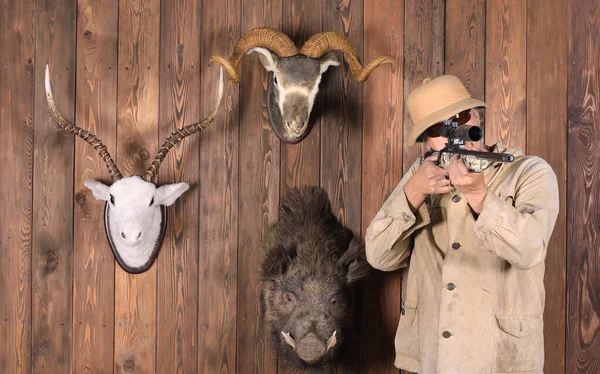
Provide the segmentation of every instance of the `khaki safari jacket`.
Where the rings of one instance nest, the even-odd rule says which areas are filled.
[[[406,294],[395,339],[396,356],[395,366],[412,372],[425,373],[542,373],[544,361],[543,320],[545,293],[543,281],[546,250],[559,211],[559,193],[555,174],[549,164],[539,157],[526,156],[517,148],[507,149],[498,143],[488,150],[511,153],[516,157],[513,163],[494,163],[483,170],[488,191],[481,214],[476,218],[463,196],[456,191],[443,195],[429,195],[415,215],[411,212],[404,191],[404,185],[424,160],[417,160],[384,204],[368,228],[365,237],[367,259],[372,266],[383,271],[393,271],[407,266],[410,259]]]

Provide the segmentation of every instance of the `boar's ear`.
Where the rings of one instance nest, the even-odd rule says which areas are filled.
[[[266,279],[272,279],[278,276],[285,274],[290,264],[293,262],[297,255],[296,248],[292,245],[287,247],[280,243],[268,249],[263,261],[261,268],[261,278]]]
[[[338,264],[345,271],[347,284],[351,284],[366,277],[369,273],[370,267],[366,259],[364,244],[363,242],[355,238],[353,238],[350,243],[349,247],[339,260]]]

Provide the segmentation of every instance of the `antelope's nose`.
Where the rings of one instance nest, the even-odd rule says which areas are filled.
[[[132,245],[137,245],[141,240],[143,236],[141,231],[139,230],[126,230],[128,231],[123,231],[121,232],[121,236],[125,241],[127,244]]]

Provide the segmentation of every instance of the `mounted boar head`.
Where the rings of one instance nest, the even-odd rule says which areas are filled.
[[[310,133],[309,119],[322,75],[331,66],[338,66],[340,62],[332,51],[341,49],[349,65],[352,75],[359,82],[365,81],[374,69],[381,64],[390,63],[394,70],[395,60],[388,56],[380,56],[363,68],[355,48],[345,36],[336,32],[325,32],[313,35],[302,47],[299,51],[291,40],[284,34],[277,30],[269,28],[256,28],[245,33],[238,42],[229,61],[220,56],[213,56],[212,60],[216,61],[225,67],[233,82],[239,82],[240,78],[236,71],[244,54],[258,53],[261,62],[266,70],[273,73],[273,79],[269,85],[267,101],[269,119],[276,134],[284,143],[298,143]]]
[[[95,199],[106,201],[105,210],[105,228],[108,240],[118,263],[128,273],[141,273],[150,268],[156,258],[165,232],[167,219],[167,207],[174,203],[190,186],[186,183],[169,184],[158,187],[153,183],[163,159],[173,146],[188,136],[206,128],[215,119],[223,93],[223,73],[221,68],[216,105],[208,117],[202,121],[176,130],[165,141],[154,160],[147,170],[143,177],[137,176],[123,177],[102,141],[93,134],[66,120],[58,111],[53,98],[48,65],[46,68],[45,84],[47,101],[53,118],[57,126],[65,132],[76,135],[92,146],[100,155],[104,161],[113,180],[112,185],[108,186],[96,180],[86,180],[83,184],[91,190]]]

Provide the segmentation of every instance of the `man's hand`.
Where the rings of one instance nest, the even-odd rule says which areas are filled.
[[[404,191],[412,211],[416,212],[423,202],[428,194],[443,194],[447,193],[451,190],[450,181],[446,178],[450,173],[446,170],[436,165],[433,161],[437,160],[437,155],[432,155],[425,159],[422,165],[417,169],[415,173],[406,183],[404,187]]]
[[[476,214],[480,214],[483,208],[483,203],[487,193],[487,187],[485,184],[484,176],[483,172],[476,173],[469,170],[465,165],[459,155],[455,155],[451,159],[449,170],[448,170],[451,182],[456,187],[458,191],[462,193],[473,210]]]

